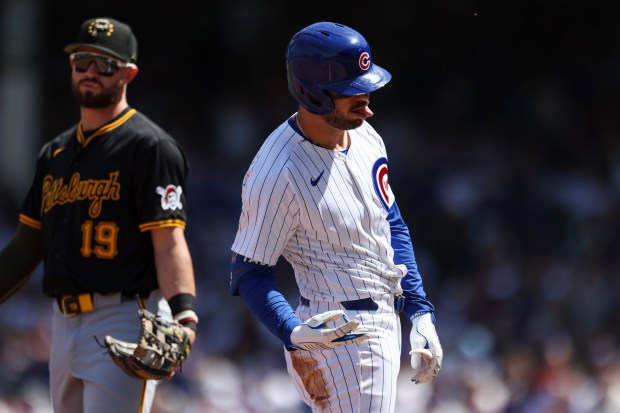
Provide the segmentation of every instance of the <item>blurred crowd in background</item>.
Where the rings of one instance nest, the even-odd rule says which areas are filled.
[[[303,3],[240,0],[142,4],[112,0],[103,3],[87,1],[5,0],[0,5],[0,119],[23,123],[0,127],[0,151],[6,159],[21,154],[28,162],[26,176],[0,175],[0,246],[4,246],[17,225],[17,213],[33,172],[39,146],[77,122],[79,114],[71,96],[69,64],[62,45],[73,41],[83,19],[106,15],[130,23],[138,37],[140,74],[128,91],[129,103],[161,125],[180,141],[190,155],[191,169],[187,190],[190,218],[186,232],[195,264],[200,322],[198,340],[182,372],[161,385],[153,413],[305,413],[285,371],[281,343],[256,321],[239,299],[228,294],[230,248],[239,218],[241,181],[253,155],[269,132],[297,109],[287,90],[284,54],[290,36],[305,26],[320,20],[337,21],[359,30],[370,43],[375,61],[393,74],[393,81],[371,96],[372,124],[384,137],[390,161],[390,183],[412,234],[415,252],[428,295],[436,307],[437,329],[445,352],[443,368],[435,382],[417,386],[410,382],[408,323],[405,319],[398,413],[620,413],[620,24],[620,3],[596,1],[411,1]],[[47,371],[51,302],[41,294],[41,267],[29,282],[0,308],[0,413],[50,412]],[[299,301],[288,263],[281,262],[278,282],[294,307]],[[35,73],[21,90],[7,80],[14,71]],[[25,113],[16,114],[21,92],[35,97]],[[12,56],[28,40],[30,53],[20,60]]]

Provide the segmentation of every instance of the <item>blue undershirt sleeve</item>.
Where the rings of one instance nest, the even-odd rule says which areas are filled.
[[[405,298],[405,305],[404,310],[409,319],[416,316],[429,312],[433,313],[435,309],[431,302],[426,298],[426,294],[423,288],[423,282],[417,266],[410,234],[409,230],[403,219],[396,202],[394,202],[388,213],[387,219],[390,225],[391,231],[391,243],[394,250],[394,260],[395,264],[403,264],[407,267],[408,273],[401,281],[401,285]]]
[[[294,310],[277,287],[275,275],[275,267],[253,262],[238,254],[234,253],[231,263],[230,290],[231,295],[239,295],[247,306],[269,331],[281,340],[289,351],[295,350],[290,340],[291,333],[295,327],[302,324],[301,320],[295,315]]]

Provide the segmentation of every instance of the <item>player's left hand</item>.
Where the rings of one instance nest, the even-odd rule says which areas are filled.
[[[430,313],[426,313],[413,319],[413,323],[410,335],[411,346],[412,350],[410,351],[411,359],[411,363],[414,373],[412,381],[417,384],[421,384],[429,382],[435,378],[441,369],[443,355],[443,351]]]
[[[102,347],[106,348],[114,363],[130,376],[142,380],[159,380],[172,378],[176,371],[189,356],[191,349],[189,334],[177,321],[163,319],[142,307],[138,311],[141,327],[137,342],[128,342],[117,339],[106,334]]]

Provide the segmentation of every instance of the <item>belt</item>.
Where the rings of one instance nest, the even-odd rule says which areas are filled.
[[[368,297],[362,299],[346,301],[341,301],[340,303],[346,310],[363,311],[375,311],[380,307],[372,298]],[[394,308],[397,313],[403,312],[405,301],[405,296],[399,295],[394,297]],[[305,306],[309,306],[310,302],[306,297],[300,296],[300,304]]]
[[[88,313],[93,311],[96,309],[95,300],[95,293],[82,293],[84,294],[70,295],[63,295],[55,298],[56,299],[60,312],[66,316],[71,318],[83,313]],[[128,301],[135,300],[137,295],[143,299],[147,299],[151,292],[145,293],[122,292],[120,293],[113,293],[110,295],[118,295],[119,298],[117,304]]]

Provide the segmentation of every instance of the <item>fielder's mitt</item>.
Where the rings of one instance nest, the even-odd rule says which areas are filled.
[[[106,348],[114,363],[130,376],[135,378],[157,380],[171,378],[175,372],[189,356],[191,347],[188,335],[178,322],[165,320],[143,308],[138,309],[141,326],[137,344],[119,340],[107,335],[102,346]]]

